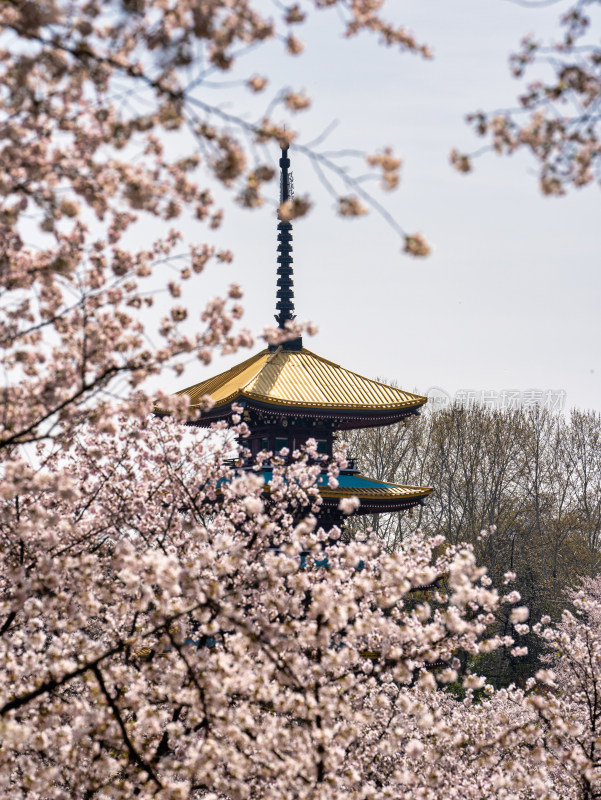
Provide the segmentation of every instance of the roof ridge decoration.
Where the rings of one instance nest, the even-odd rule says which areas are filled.
[[[292,243],[292,223],[280,218],[277,228],[278,232],[277,240],[278,240],[277,274],[276,313],[275,318],[280,330],[286,330],[287,323],[295,321],[294,294]],[[288,156],[288,147],[282,146],[279,163],[280,169],[280,206],[292,199],[292,175],[289,171],[290,163]],[[302,346],[302,338],[298,337],[282,343],[282,347],[287,350],[300,350]],[[275,344],[269,346],[269,350],[276,350],[280,345]]]

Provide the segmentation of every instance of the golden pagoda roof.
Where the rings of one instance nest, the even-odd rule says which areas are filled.
[[[215,406],[219,407],[245,398],[268,404],[305,409],[340,409],[373,411],[417,408],[425,403],[427,398],[362,376],[346,369],[304,348],[297,350],[288,350],[280,347],[275,352],[265,349],[233,368],[214,377],[177,392],[177,396],[188,395],[191,408],[202,406],[202,398],[207,395],[211,397]]]
[[[361,485],[355,486],[346,486],[340,485],[335,490],[323,485],[318,488],[323,498],[339,498],[356,496],[361,500],[407,500],[425,497],[432,493],[433,489],[429,487],[411,486],[407,485],[387,484],[361,476]],[[365,485],[369,482],[373,485]]]
[[[329,475],[322,473],[317,482],[320,495],[328,505],[336,504],[343,498],[357,497],[361,504],[360,509],[354,513],[362,514],[375,512],[379,513],[406,508],[419,504],[434,491],[431,487],[395,484],[369,478],[357,473],[347,473],[343,471],[337,477],[337,487],[329,487]],[[272,476],[272,469],[268,468],[262,471],[265,482],[265,490],[269,492],[269,482]]]

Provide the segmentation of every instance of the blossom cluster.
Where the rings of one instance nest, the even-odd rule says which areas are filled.
[[[579,188],[592,183],[601,184],[601,139],[596,109],[601,95],[600,52],[598,41],[592,34],[596,20],[590,7],[599,4],[594,0],[569,2],[560,19],[560,34],[554,41],[542,42],[532,35],[524,37],[517,52],[509,58],[512,76],[521,80],[527,72],[535,74],[519,98],[519,109],[488,113],[481,111],[468,115],[467,120],[477,134],[488,138],[490,149],[499,154],[511,154],[521,149],[528,151],[538,164],[539,185],[543,195],[564,195],[569,187]],[[471,171],[471,157],[452,150],[451,163],[461,172]]]
[[[487,621],[503,600],[482,582],[483,572],[468,549],[444,548],[442,539],[417,537],[401,552],[386,556],[370,541],[345,544],[318,526],[320,466],[303,456],[289,468],[275,464],[267,498],[260,473],[235,474],[224,462],[228,445],[216,430],[208,437],[170,421],[122,417],[114,428],[81,427],[72,448],[47,458],[41,470],[14,459],[2,486],[2,674],[0,686],[3,739],[0,767],[4,790],[13,797],[133,796],[200,797],[210,791],[227,796],[281,797],[286,790],[309,797],[311,787],[321,786],[327,796],[356,790],[347,769],[349,749],[368,786],[383,780],[397,787],[396,768],[386,777],[388,754],[414,748],[415,733],[405,721],[425,705],[420,694],[457,679],[458,653],[501,646],[501,640],[486,638]],[[390,738],[379,734],[399,703],[402,711]]]

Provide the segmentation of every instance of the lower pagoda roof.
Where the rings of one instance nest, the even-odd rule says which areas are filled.
[[[426,497],[432,493],[433,488],[406,485],[394,484],[368,478],[362,475],[341,473],[337,478],[338,484],[337,488],[331,488],[328,484],[328,474],[322,474],[316,482],[325,506],[337,506],[341,499],[355,496],[360,500],[360,506],[353,514],[383,513],[404,510],[421,504]],[[272,471],[268,469],[262,472],[266,487],[272,476]]]
[[[260,410],[281,413],[293,413],[305,416],[338,417],[352,417],[352,423],[341,427],[357,428],[372,424],[390,423],[416,412],[428,398],[359,375],[302,347],[297,350],[283,346],[274,351],[266,349],[223,373],[177,392],[177,396],[188,395],[191,409],[204,408],[204,397],[210,396],[214,404],[211,411],[203,413],[200,424],[228,415],[230,406],[235,403]]]

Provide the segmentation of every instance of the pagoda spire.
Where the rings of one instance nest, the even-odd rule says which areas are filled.
[[[292,244],[292,224],[288,221],[280,220],[277,227],[278,233],[277,281],[276,310],[275,318],[280,329],[286,329],[286,322],[291,322],[295,319]],[[291,173],[289,173],[290,161],[288,157],[288,147],[282,147],[279,163],[280,169],[280,205],[292,198]],[[303,340],[299,337],[282,344],[283,348],[289,350],[301,350]]]

